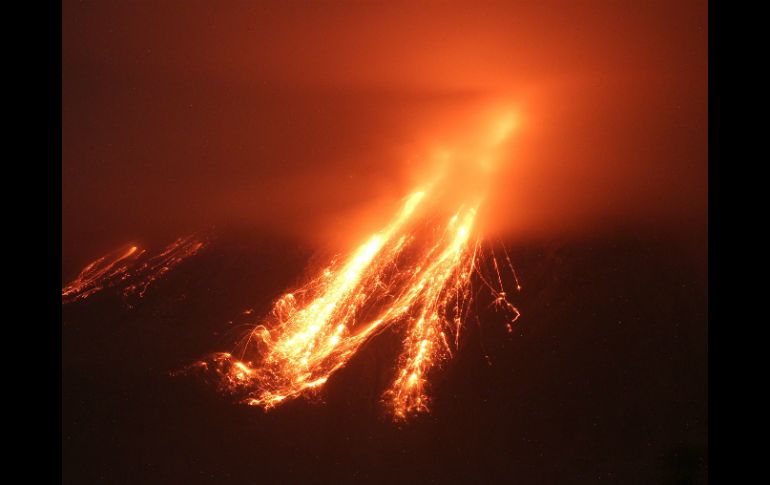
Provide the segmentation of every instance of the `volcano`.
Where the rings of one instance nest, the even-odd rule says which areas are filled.
[[[709,10],[702,0],[678,2],[226,2],[65,2],[62,6],[62,45],[51,65],[60,72],[61,138],[38,144],[61,152],[61,262],[62,406],[62,474],[64,483],[428,483],[705,483],[707,476],[708,227],[709,163]]]
[[[517,478],[525,482],[579,482],[605,477],[625,483],[675,481],[682,478],[696,480],[705,477],[706,277],[685,246],[667,239],[641,240],[628,237],[525,245],[504,241],[524,288],[515,298],[523,317],[508,331],[503,317],[480,298],[453,357],[431,379],[432,411],[395,425],[379,402],[392,377],[402,338],[394,327],[370,341],[316,393],[296,399],[268,412],[214,392],[206,374],[179,374],[179,370],[213,352],[227,351],[250,330],[256,315],[265,315],[286,288],[295,287],[328,256],[305,243],[245,229],[221,228],[206,232],[206,244],[148,285],[141,298],[125,299],[125,286],[113,285],[62,306],[63,474],[82,483],[105,481],[112,483],[215,482],[408,482],[416,470],[424,480],[474,482]],[[149,258],[167,246],[147,247]]]

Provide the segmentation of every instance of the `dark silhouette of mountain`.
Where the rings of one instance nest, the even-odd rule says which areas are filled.
[[[84,300],[63,306],[62,377],[63,476],[66,483],[486,483],[506,480],[521,483],[703,483],[706,475],[706,362],[707,300],[705,272],[682,247],[666,240],[607,240],[527,245],[507,244],[524,289],[512,299],[523,314],[509,334],[503,318],[480,300],[473,319],[467,322],[456,356],[430,378],[431,412],[398,425],[385,413],[379,401],[395,369],[400,336],[395,328],[373,338],[314,398],[291,401],[269,412],[236,403],[196,376],[171,374],[213,352],[228,350],[284,290],[299,284],[326,256],[299,242],[246,231],[225,230],[217,232],[207,246],[163,276],[132,307],[125,304],[118,289],[101,291]]]

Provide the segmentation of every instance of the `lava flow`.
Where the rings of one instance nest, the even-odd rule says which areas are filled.
[[[130,306],[129,300],[133,297],[142,298],[150,286],[173,269],[183,261],[199,252],[205,244],[205,236],[194,234],[176,240],[155,256],[147,257],[146,251],[133,244],[112,252],[88,264],[75,279],[62,288],[62,303],[67,304],[83,300],[98,292],[107,288],[119,288],[125,303]]]
[[[477,215],[485,194],[483,188],[457,199],[454,209],[446,210],[447,188],[445,172],[438,175],[404,199],[401,209],[385,227],[371,236],[344,260],[331,264],[306,286],[285,294],[276,301],[270,315],[252,329],[241,345],[238,359],[229,353],[218,354],[214,359],[225,390],[244,396],[247,403],[269,409],[288,400],[316,390],[325,384],[333,373],[348,363],[361,346],[382,330],[391,327],[404,331],[403,348],[393,380],[384,394],[384,401],[395,419],[403,419],[428,409],[427,385],[430,372],[451,356],[458,345],[462,327],[467,318],[473,294],[473,280],[490,290],[495,304],[511,313],[513,323],[520,314],[506,297],[499,263],[494,250],[485,250],[477,226]],[[497,150],[512,128],[511,120],[504,120],[472,155],[478,171],[498,155]],[[491,261],[492,277],[486,276],[481,263]],[[516,276],[506,251],[504,266]]]
[[[121,277],[126,275],[129,268],[144,252],[135,245],[131,245],[126,248],[121,248],[106,255],[88,264],[78,275],[75,279],[62,288],[62,303],[70,303],[84,299],[110,285]]]

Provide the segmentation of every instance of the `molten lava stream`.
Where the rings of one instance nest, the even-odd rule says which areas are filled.
[[[148,258],[146,250],[132,244],[112,252],[88,264],[75,279],[62,288],[62,305],[84,300],[94,294],[107,288],[120,288],[124,303],[129,307],[133,306],[129,301],[144,297],[149,287],[169,273],[182,262],[195,255],[206,245],[206,236],[202,234],[194,234],[178,238],[157,255]]]
[[[286,400],[322,386],[335,371],[344,366],[362,345],[377,332],[392,325],[403,326],[405,330],[404,349],[399,360],[399,371],[384,397],[395,418],[404,418],[413,413],[427,410],[426,383],[427,375],[432,368],[451,355],[452,343],[456,344],[470,297],[470,284],[479,251],[479,242],[471,239],[477,207],[461,208],[443,224],[425,226],[424,219],[415,215],[417,207],[426,197],[426,191],[418,191],[407,198],[398,216],[387,226],[358,248],[344,263],[324,269],[321,276],[304,288],[284,295],[274,305],[272,319],[252,330],[244,346],[244,355],[258,355],[256,362],[233,360],[225,373],[225,385],[231,390],[247,390],[248,403],[268,409]],[[364,320],[363,313],[377,317]],[[232,360],[227,353],[224,360]]]
[[[127,270],[145,251],[134,245],[114,251],[88,264],[78,275],[75,279],[62,288],[62,303],[69,303],[84,299],[99,291],[119,277],[125,275]]]
[[[427,386],[429,373],[451,355],[458,344],[460,332],[470,307],[472,276],[477,274],[482,285],[490,291],[496,307],[510,311],[517,320],[519,313],[507,300],[498,262],[492,250],[490,256],[495,272],[491,279],[480,270],[481,239],[476,235],[476,216],[488,182],[490,164],[498,158],[498,149],[514,125],[510,116],[496,124],[491,137],[487,137],[470,152],[462,154],[455,166],[443,166],[431,184],[409,195],[392,221],[362,244],[343,262],[331,265],[306,286],[284,295],[275,303],[271,314],[244,339],[239,360],[228,353],[218,355],[216,360],[225,390],[245,395],[247,403],[269,409],[287,400],[318,389],[376,333],[390,327],[404,331],[403,347],[394,379],[384,395],[384,400],[395,419],[402,419],[428,409]],[[445,214],[447,185],[446,169],[457,167],[480,175],[480,184],[464,183],[463,197],[455,194],[449,200],[476,200],[471,204],[456,202],[455,210]],[[506,252],[507,267],[513,270]]]

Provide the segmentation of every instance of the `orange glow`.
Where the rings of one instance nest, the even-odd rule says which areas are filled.
[[[157,237],[205,224],[251,228],[323,249],[355,248],[388,221],[397,200],[434,177],[432,152],[456,161],[464,137],[484,126],[487,143],[495,143],[515,129],[516,143],[509,154],[517,162],[498,166],[471,150],[475,170],[496,170],[485,205],[476,223],[485,235],[528,244],[560,238],[612,236],[617,230],[641,233],[664,226],[687,235],[704,228],[707,205],[708,63],[708,5],[707,1],[521,2],[508,1],[346,2],[227,1],[215,10],[205,2],[104,2],[67,2],[62,21],[62,126],[63,267],[67,270],[116,236],[134,230]],[[500,121],[477,122],[476,115],[492,104]],[[115,180],[131,190],[115,194]],[[508,120],[504,111],[513,104],[517,109]],[[432,145],[437,139],[450,140],[443,146]]]
[[[501,273],[494,251],[489,252],[498,281],[492,282],[480,272],[482,241],[477,228],[477,215],[485,194],[483,184],[473,184],[456,194],[457,176],[452,171],[460,171],[460,178],[479,172],[479,160],[491,166],[498,160],[497,148],[510,135],[515,119],[509,115],[494,125],[482,143],[473,144],[474,153],[469,153],[467,148],[450,150],[428,182],[403,200],[401,209],[384,228],[373,234],[344,260],[332,263],[307,285],[285,294],[276,301],[271,314],[251,331],[243,343],[241,358],[236,360],[229,353],[219,355],[225,388],[232,392],[245,391],[247,403],[267,409],[322,387],[333,373],[348,363],[351,358],[370,338],[392,325],[404,330],[403,347],[394,378],[384,395],[385,404],[396,420],[428,410],[427,386],[429,373],[454,353],[469,309],[472,276],[477,273],[484,286],[490,290],[498,307],[510,311],[515,321],[519,314],[504,292]],[[506,253],[507,266],[513,271]]]

